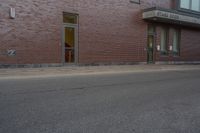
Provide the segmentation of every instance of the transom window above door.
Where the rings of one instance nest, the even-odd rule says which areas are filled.
[[[140,0],[130,0],[131,4],[132,3],[140,4]]]
[[[63,22],[66,23],[73,24],[77,24],[78,22],[78,15],[69,13],[63,13]]]

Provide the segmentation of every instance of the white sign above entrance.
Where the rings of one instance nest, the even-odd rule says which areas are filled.
[[[156,9],[155,10],[147,11],[143,13],[143,19],[154,19],[158,18],[162,19],[171,20],[182,22],[190,23],[195,24],[199,24],[200,26],[200,18],[189,16],[176,13],[169,12]]]

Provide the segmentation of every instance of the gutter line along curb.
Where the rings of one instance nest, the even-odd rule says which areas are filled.
[[[74,71],[67,73],[56,73],[36,74],[33,71],[33,74],[24,74],[19,73],[15,75],[1,75],[0,73],[0,80],[7,79],[21,79],[42,78],[52,78],[59,77],[74,76],[95,75],[112,74],[122,74],[133,73],[131,74],[138,73],[146,73],[159,72],[176,71],[185,71],[200,70],[200,68],[161,68],[157,69],[149,69],[143,70],[145,69],[131,70],[112,70],[96,71],[90,71],[92,70],[86,71]]]

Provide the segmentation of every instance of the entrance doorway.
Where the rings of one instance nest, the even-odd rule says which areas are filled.
[[[65,63],[74,63],[75,61],[75,28],[73,27],[64,27],[64,45],[65,49],[64,47],[65,53]]]
[[[63,32],[63,62],[66,63],[77,63],[77,37],[78,39],[77,35],[77,31],[78,25],[77,15],[66,13],[64,13],[63,16],[63,20],[64,24],[63,29],[64,27]]]
[[[148,33],[147,48],[147,63],[150,64],[154,63],[154,48],[155,36],[154,38],[155,34],[155,30],[154,26],[149,26],[148,29]]]

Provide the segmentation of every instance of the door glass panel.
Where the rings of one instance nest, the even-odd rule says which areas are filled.
[[[153,50],[154,36],[152,35],[148,35],[148,63],[152,63],[153,61]]]
[[[75,48],[74,50],[75,46],[75,28],[67,27],[65,27],[65,62],[68,63],[73,63],[75,60]]]
[[[148,42],[149,40],[148,45],[150,46],[148,46],[150,49],[153,48],[153,37],[154,36],[150,35],[149,36]]]

